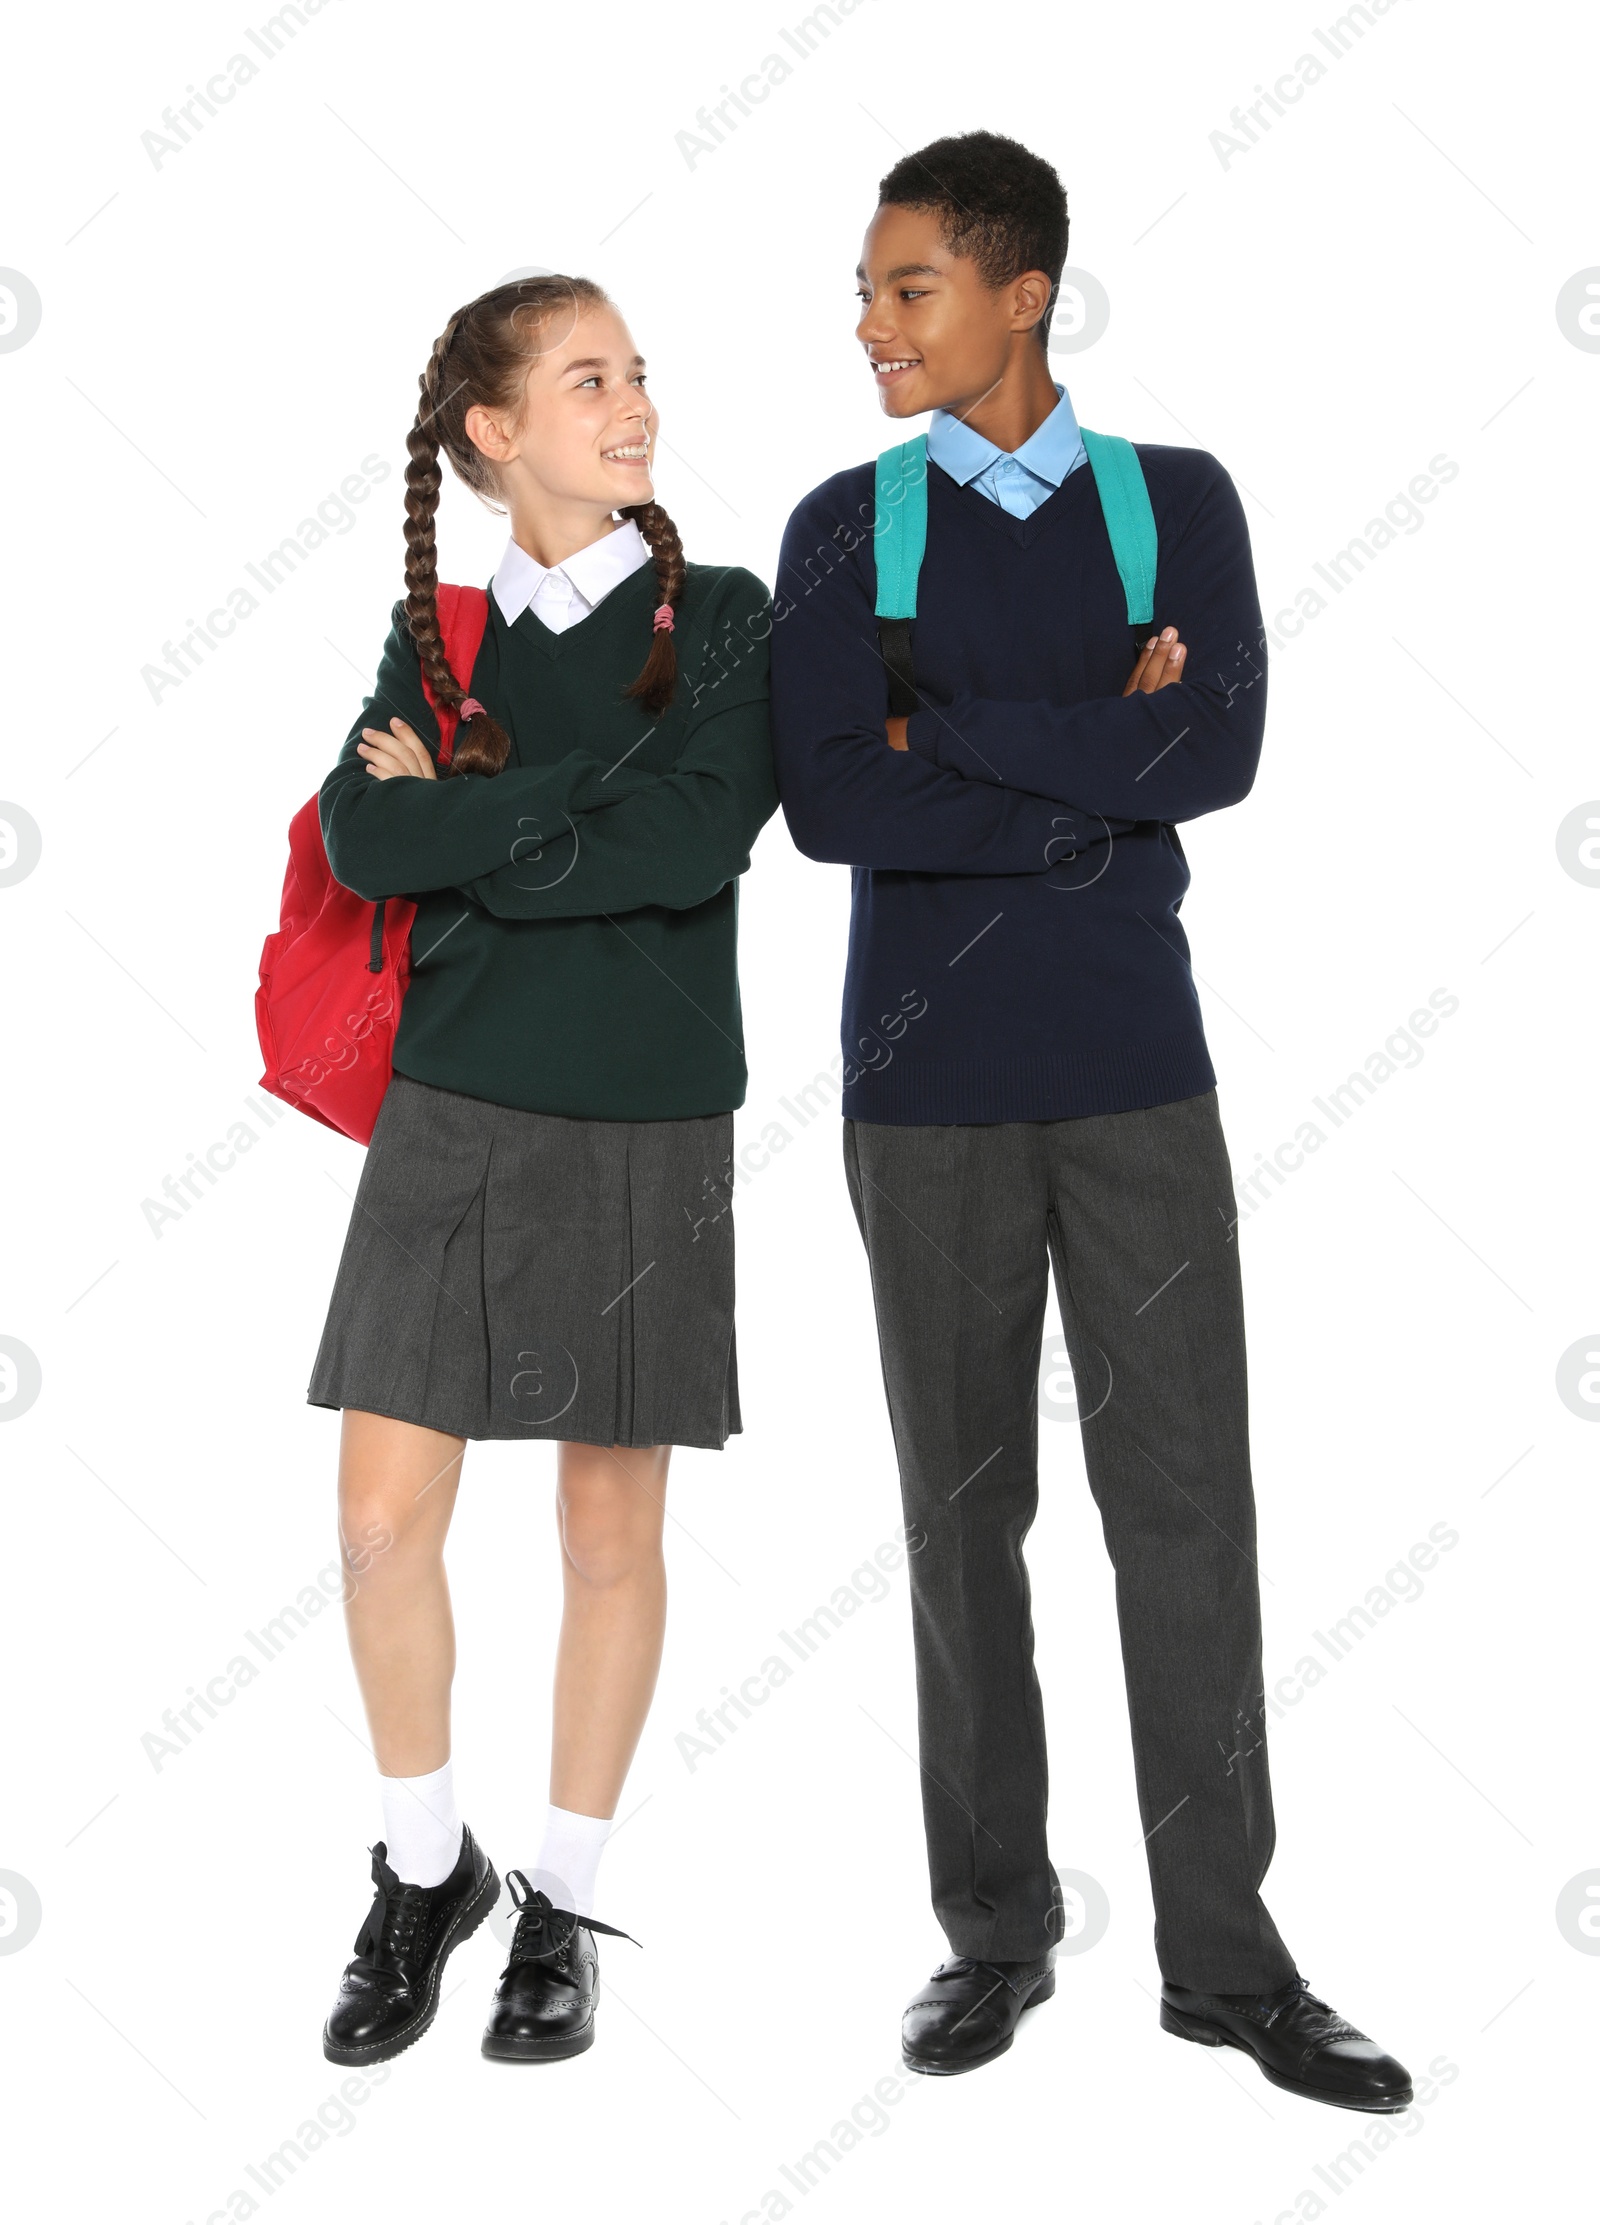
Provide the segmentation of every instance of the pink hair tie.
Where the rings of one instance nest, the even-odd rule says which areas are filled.
[[[664,603],[653,613],[653,631],[657,632],[664,631],[671,632],[675,630],[674,610],[670,604]]]
[[[485,708],[476,698],[469,696],[464,698],[458,708],[458,718],[464,722],[481,715],[486,715]]]

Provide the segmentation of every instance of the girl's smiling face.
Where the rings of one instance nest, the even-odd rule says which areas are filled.
[[[495,464],[514,525],[524,514],[545,517],[588,509],[603,514],[652,501],[654,492],[651,468],[658,417],[646,388],[645,365],[620,314],[609,304],[582,307],[580,314],[552,319],[540,353],[530,362],[520,410],[514,416],[477,406],[467,412],[465,428],[474,445]]]

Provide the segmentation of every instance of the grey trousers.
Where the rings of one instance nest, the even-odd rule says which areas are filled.
[[[1052,1264],[1077,1393],[1087,1471],[1113,1565],[1137,1785],[1155,1908],[1157,1957],[1164,1979],[1205,1991],[1269,1991],[1294,1975],[1294,1964],[1258,1894],[1275,1842],[1263,1723],[1259,1594],[1248,1440],[1244,1326],[1229,1162],[1213,1092],[1151,1109],[1053,1122],[926,1126],[844,1123],[846,1176],[867,1249],[909,1541],[924,1816],[934,1908],[954,1952],[986,1960],[1028,1960],[1060,1938],[1059,1889],[1046,1847],[1047,1760],[1023,1542],[1036,1512],[1039,1373],[1048,1266]]]

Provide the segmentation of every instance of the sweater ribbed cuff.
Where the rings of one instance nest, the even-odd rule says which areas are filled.
[[[906,734],[908,748],[935,766],[941,762],[939,755],[939,739],[942,722],[935,714],[922,709],[908,718]]]

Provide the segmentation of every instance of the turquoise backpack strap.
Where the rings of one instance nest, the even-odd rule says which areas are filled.
[[[1133,445],[1124,438],[1079,429],[1095,480],[1117,568],[1124,587],[1128,624],[1135,628],[1149,627],[1153,619],[1153,599],[1157,554],[1157,532],[1143,472]]]
[[[889,715],[907,717],[921,707],[912,678],[911,621],[916,615],[918,577],[925,550],[927,515],[927,435],[922,435],[879,456],[875,476],[874,548],[879,649],[889,678]]]
[[[916,614],[918,577],[927,542],[927,442],[924,434],[879,456],[876,465],[874,539],[879,646],[890,678],[890,715],[909,715],[921,706],[912,675],[910,625]],[[1129,626],[1142,630],[1152,625],[1158,543],[1156,526],[1142,469],[1134,446],[1125,439],[1080,428],[1124,593]]]
[[[924,434],[879,456],[875,476],[875,552],[877,579],[876,614],[881,618],[908,620],[915,616],[917,583],[926,543],[927,507],[927,440]]]

